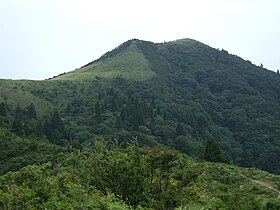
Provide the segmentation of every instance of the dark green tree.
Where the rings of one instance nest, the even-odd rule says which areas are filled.
[[[5,103],[2,102],[0,105],[0,126],[7,127],[9,127],[9,121],[7,117],[7,109]]]
[[[102,122],[101,121],[101,110],[99,102],[97,101],[94,108],[95,114],[95,118],[98,123]]]
[[[176,129],[176,136],[184,135],[184,129],[182,124],[180,123],[178,123]]]
[[[70,103],[69,102],[65,110],[65,114],[71,114],[72,112],[72,107]]]
[[[48,140],[49,139],[51,135],[52,127],[48,119],[45,119],[43,125],[43,132],[46,136]]]
[[[139,125],[145,125],[145,119],[143,111],[140,106],[137,112],[137,116]]]
[[[6,117],[7,115],[7,111],[6,106],[4,102],[3,101],[0,105],[0,116]]]
[[[156,106],[155,102],[155,98],[153,96],[151,103],[152,108],[155,108]]]
[[[239,165],[243,167],[251,167],[250,161],[250,157],[247,151],[245,150],[244,150],[241,155],[240,162],[239,160]]]
[[[227,162],[225,157],[223,153],[219,143],[214,140],[214,139],[210,137],[206,143],[204,155],[204,159],[207,161],[212,162]]]
[[[120,116],[117,116],[115,121],[115,125],[119,130],[121,128],[123,124],[122,120]]]
[[[133,130],[134,130],[138,131],[140,124],[139,123],[139,119],[137,115],[137,113],[134,113],[131,118],[130,122],[133,128]]]
[[[104,110],[108,110],[108,107],[106,99],[105,101],[104,99],[103,104]]]
[[[19,135],[22,135],[23,133],[23,126],[22,115],[22,111],[19,105],[17,105],[14,118],[12,126],[12,131]]]
[[[66,133],[65,129],[64,124],[58,112],[59,111],[54,111],[54,113],[52,115],[50,120],[46,119],[45,119],[43,127],[43,132],[48,140],[53,143],[55,144],[59,144],[63,143],[60,141],[65,138],[66,138]]]
[[[58,130],[59,133],[64,136],[65,134],[65,128],[62,120],[58,111],[56,110],[53,114],[51,120],[51,126],[53,130]]]
[[[120,117],[123,123],[128,117],[127,111],[125,107],[122,107],[120,115]]]
[[[34,106],[32,102],[27,108],[27,110],[26,114],[29,119],[37,119],[37,114]]]
[[[157,115],[161,115],[162,114],[159,104],[157,107],[156,113]]]

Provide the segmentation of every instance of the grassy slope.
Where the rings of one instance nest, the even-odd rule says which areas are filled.
[[[8,105],[9,104],[13,106],[17,105],[18,103],[21,107],[25,107],[33,103],[36,108],[38,108],[37,110],[39,115],[45,114],[52,110],[54,107],[53,105],[48,99],[41,97],[36,96],[35,92],[41,91],[40,90],[45,82],[43,81],[20,80],[0,80],[0,101],[6,101]]]
[[[145,57],[141,52],[136,46],[137,45],[132,44],[126,51],[122,52],[117,55],[113,57],[105,58],[90,65],[86,66],[82,68],[55,78],[53,80],[73,80],[94,79],[98,77],[103,78],[114,78],[119,77],[127,79],[139,80],[139,81],[148,79],[154,76],[156,74],[152,70],[148,62]]]

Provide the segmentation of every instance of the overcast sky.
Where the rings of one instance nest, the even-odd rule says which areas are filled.
[[[174,0],[170,1],[142,0],[52,0],[0,0],[0,78],[11,79],[46,79],[64,72],[70,71],[98,58],[103,54],[130,39],[135,38],[156,42],[170,41],[183,38],[191,38],[202,42],[216,48],[224,49],[258,65],[263,64],[265,68],[275,71],[280,68],[280,0]]]

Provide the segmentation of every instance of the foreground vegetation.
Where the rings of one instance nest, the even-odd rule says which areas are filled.
[[[173,149],[161,147],[139,147],[136,140],[129,143],[106,142],[97,138],[92,144],[87,146],[82,150],[72,149],[66,153],[58,160],[41,165],[30,165],[15,172],[10,172],[0,177],[0,209],[7,209],[237,209],[276,209],[280,207],[278,193],[254,182],[250,179],[260,179],[279,190],[280,186],[280,177],[254,169],[245,169],[225,164],[196,161]]]

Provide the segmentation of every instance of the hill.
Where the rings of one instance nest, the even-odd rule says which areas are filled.
[[[186,39],[162,43],[155,43],[133,39],[128,41],[97,59],[80,68],[44,81],[8,80],[0,80],[0,209],[166,209],[279,209],[280,177],[280,143],[280,75],[243,59],[224,50],[217,50],[192,39]]]
[[[280,141],[280,107],[279,103],[280,85],[280,75],[261,67],[256,66],[249,62],[224,50],[218,50],[191,39],[186,39],[162,43],[154,43],[135,39],[128,41],[94,61],[72,72],[66,73],[45,81],[22,81],[0,80],[0,102],[6,104],[8,112],[5,127],[12,127],[17,104],[24,108],[32,101],[38,113],[38,119],[43,125],[45,117],[51,121],[52,110],[57,109],[65,127],[65,131],[57,131],[53,125],[51,133],[48,129],[42,130],[41,135],[51,139],[52,143],[60,144],[77,140],[81,143],[90,142],[93,138],[101,135],[108,140],[117,139],[121,142],[127,141],[133,136],[137,136],[139,142],[144,145],[164,145],[173,147],[193,157],[204,158],[204,149],[207,141],[212,138],[221,146],[223,158],[218,161],[227,162],[248,167],[256,167],[274,173],[280,173]]]

